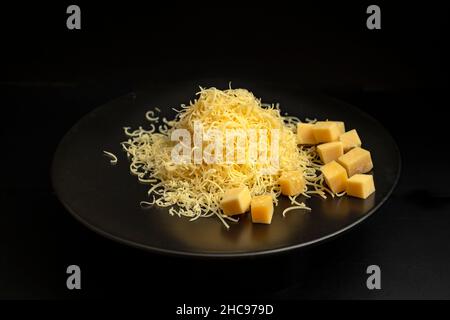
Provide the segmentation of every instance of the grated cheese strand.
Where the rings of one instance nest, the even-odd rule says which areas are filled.
[[[112,153],[104,150],[103,153],[107,156],[111,158],[110,163],[114,165],[117,164],[118,160],[117,156],[116,156]]]

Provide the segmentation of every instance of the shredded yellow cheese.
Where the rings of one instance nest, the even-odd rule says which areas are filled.
[[[282,116],[278,105],[264,104],[250,92],[244,89],[230,89],[222,90],[214,88],[200,88],[197,99],[187,105],[181,105],[181,110],[174,109],[177,113],[175,119],[169,121],[156,115],[155,111],[148,111],[145,116],[150,123],[147,129],[140,127],[133,131],[128,127],[123,127],[128,140],[121,143],[130,160],[130,171],[142,182],[151,184],[148,194],[151,201],[142,201],[140,206],[145,207],[156,205],[162,207],[170,207],[169,211],[171,215],[183,216],[195,220],[201,217],[217,216],[228,229],[228,221],[237,222],[237,219],[224,215],[219,206],[221,198],[225,190],[245,185],[249,188],[251,195],[271,194],[276,206],[281,192],[277,182],[282,172],[301,169],[308,184],[302,195],[308,197],[314,193],[326,199],[326,192],[334,196],[330,190],[324,187],[324,180],[320,170],[321,165],[315,147],[298,147],[296,137],[296,124],[301,121],[297,117]],[[191,163],[175,164],[171,158],[171,151],[176,142],[170,140],[171,132],[176,129],[186,129],[193,134],[195,121],[201,121],[204,131],[214,129],[224,133],[227,129],[263,129],[268,130],[279,129],[279,170],[272,174],[262,174],[260,169],[267,169],[270,164],[256,163],[247,158],[243,164],[229,163],[199,164]],[[310,209],[303,203],[291,198],[292,203],[297,206],[284,210],[283,215],[293,209]],[[306,120],[312,123],[316,120]]]

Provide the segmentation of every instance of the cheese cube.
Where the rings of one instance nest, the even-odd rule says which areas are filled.
[[[257,223],[270,224],[272,219],[274,209],[273,204],[272,195],[259,195],[261,196],[256,196],[252,198],[251,203],[251,212],[252,222]]]
[[[320,157],[321,161],[325,164],[337,159],[341,156],[343,155],[343,146],[342,142],[338,141],[334,141],[336,142],[330,142],[318,145],[317,147],[317,151]]]
[[[338,161],[347,171],[348,176],[350,177],[358,173],[366,173],[373,169],[373,165],[371,157],[370,152],[366,150],[359,147],[357,147],[350,150],[350,151],[338,158]]]
[[[251,195],[249,189],[245,186],[246,187],[235,188],[227,190],[223,196],[220,205],[222,209],[224,214],[229,216],[236,215],[244,213],[249,210],[251,199]]]
[[[313,132],[314,124],[308,123],[298,123],[297,126],[297,140],[298,144],[312,145],[317,143],[316,142]]]
[[[361,141],[357,132],[355,129],[349,131],[344,133],[339,137],[339,142],[340,140],[343,144],[344,152],[346,152],[353,148],[357,147],[361,147]]]
[[[328,121],[319,121],[314,125],[313,132],[314,136],[317,143],[323,143],[328,142],[337,141],[340,135],[340,130],[339,126],[336,122]]]
[[[344,167],[343,167],[335,161],[332,161],[322,166],[321,170],[324,176],[326,183],[333,193],[338,193],[346,190],[347,178],[347,173]]]
[[[306,183],[302,171],[297,170],[295,171],[289,171],[283,172],[281,176],[278,181],[281,188],[281,192],[283,195],[292,196],[302,193]]]
[[[365,199],[369,196],[375,191],[374,181],[372,175],[364,174],[356,174],[347,180],[347,186],[346,191],[349,196],[357,197],[360,198]]]

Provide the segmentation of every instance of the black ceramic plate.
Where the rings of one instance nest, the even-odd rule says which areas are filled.
[[[280,212],[290,204],[284,199],[275,210],[274,217],[271,225],[252,224],[248,217],[226,229],[217,218],[200,219],[191,223],[187,219],[170,216],[165,208],[141,209],[139,202],[146,199],[148,186],[138,183],[135,176],[130,175],[128,160],[119,143],[125,139],[122,127],[146,125],[145,112],[158,106],[169,119],[174,116],[171,108],[190,101],[197,91],[198,85],[225,88],[229,84],[224,81],[204,81],[193,84],[181,84],[163,88],[152,87],[144,92],[133,93],[110,102],[98,108],[83,118],[65,135],[56,152],[52,170],[53,184],[58,196],[70,213],[89,228],[109,238],[134,246],[154,251],[184,255],[213,256],[240,256],[268,254],[307,246],[333,237],[358,224],[378,209],[391,193],[399,177],[400,161],[398,149],[390,134],[374,119],[352,106],[335,100],[318,96],[311,96],[293,91],[275,89],[249,82],[234,82],[232,87],[244,87],[252,91],[265,102],[280,102],[282,111],[301,118],[313,118],[345,121],[347,129],[356,128],[362,139],[364,147],[371,151],[374,164],[373,172],[377,191],[366,200],[348,197],[323,199],[316,197],[306,200],[307,205],[312,208],[312,212],[292,211],[284,219]],[[108,150],[119,156],[118,165],[112,166],[101,150]]]

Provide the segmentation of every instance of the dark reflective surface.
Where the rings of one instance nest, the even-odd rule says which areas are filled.
[[[225,256],[262,254],[305,246],[331,237],[355,225],[371,214],[386,200],[396,183],[400,168],[400,161],[397,147],[388,133],[373,119],[352,106],[327,98],[270,88],[251,82],[233,82],[233,87],[246,87],[265,102],[280,102],[282,111],[303,118],[313,118],[345,121],[347,129],[357,128],[363,142],[363,146],[371,151],[374,165],[376,193],[365,200],[346,197],[325,200],[315,197],[305,201],[312,208],[312,212],[290,211],[284,219],[280,213],[290,204],[285,198],[276,209],[272,224],[268,226],[252,224],[249,218],[245,217],[237,224],[233,224],[227,231],[217,219],[200,219],[193,223],[188,220],[168,215],[167,210],[159,208],[143,210],[138,203],[146,198],[147,186],[138,183],[135,177],[129,174],[127,157],[118,144],[125,139],[121,127],[145,125],[145,111],[158,106],[169,119],[174,115],[171,109],[191,100],[198,85],[224,88],[228,85],[227,81],[214,81],[208,80],[176,85],[169,88],[152,87],[144,92],[134,93],[115,100],[95,110],[77,123],[63,139],[55,155],[52,174],[54,187],[60,199],[74,216],[92,229],[108,237],[133,245],[153,250],[184,254]],[[118,155],[119,163],[115,166],[109,165],[109,159],[102,154],[103,149]]]

